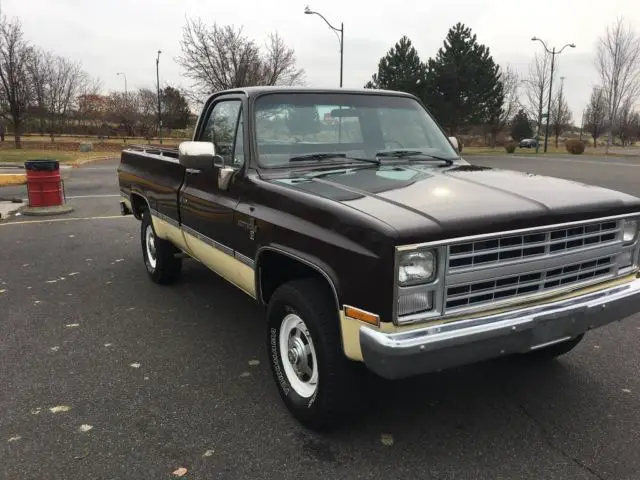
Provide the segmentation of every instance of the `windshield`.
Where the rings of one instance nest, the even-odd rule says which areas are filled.
[[[302,155],[336,153],[336,158],[329,155],[309,157],[309,161],[349,161],[348,157],[374,159],[384,151],[410,150],[449,159],[457,159],[458,155],[433,119],[418,102],[411,98],[388,95],[328,93],[280,93],[261,96],[256,100],[254,108],[257,151],[260,167],[271,168],[293,165],[292,158],[298,161]],[[412,157],[411,162],[421,158]]]

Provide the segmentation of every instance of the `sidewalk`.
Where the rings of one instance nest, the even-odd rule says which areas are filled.
[[[16,203],[9,201],[4,201],[0,198],[0,221],[4,220],[17,210],[23,207],[25,204],[21,202],[20,203]]]

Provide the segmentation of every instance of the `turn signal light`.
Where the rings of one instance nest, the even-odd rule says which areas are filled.
[[[349,306],[345,306],[344,312],[346,316],[355,319],[359,320],[372,325],[378,326],[380,322],[379,316],[366,311]]]

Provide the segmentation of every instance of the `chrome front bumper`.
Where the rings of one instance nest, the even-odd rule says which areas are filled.
[[[630,282],[572,298],[498,314],[426,327],[405,332],[385,333],[364,326],[360,327],[360,344],[364,361],[368,368],[384,378],[395,379],[459,366],[515,353],[522,353],[573,338],[589,330],[622,320],[640,311],[640,277]]]

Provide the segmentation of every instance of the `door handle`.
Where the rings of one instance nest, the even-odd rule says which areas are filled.
[[[185,171],[188,174],[198,174],[202,171],[201,170],[193,168],[186,168]]]

